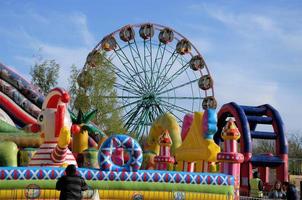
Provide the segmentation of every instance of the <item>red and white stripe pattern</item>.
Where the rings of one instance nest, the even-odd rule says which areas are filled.
[[[160,146],[160,155],[166,157],[170,157],[170,147],[168,146]]]
[[[235,175],[239,173],[237,172],[240,172],[240,163],[232,163],[224,162],[223,164],[222,162],[222,167],[221,172],[227,174],[235,176]]]
[[[77,163],[73,155],[67,146],[67,148],[62,149],[57,148],[57,142],[55,141],[50,141],[42,144],[29,163],[29,166],[62,166],[63,162],[65,164],[72,164],[77,165]],[[58,152],[55,151],[60,151],[65,153],[64,159],[59,159],[62,157],[57,155]]]
[[[212,162],[204,161],[202,162],[203,166],[203,171],[201,172],[211,172],[211,166]]]
[[[173,163],[175,162],[174,157],[171,157],[170,150],[170,148],[172,144],[172,140],[169,134],[168,130],[165,130],[160,137],[159,141],[160,149],[160,155],[154,157],[154,161],[156,164],[156,169],[159,170],[168,170],[168,163]]]
[[[184,161],[183,167],[183,171],[188,172],[194,172],[195,168],[195,163],[194,162],[190,162]]]
[[[64,161],[67,154],[67,152],[68,148],[61,148],[57,145],[53,151],[52,151],[51,155],[51,159],[55,162],[57,163],[62,162]]]
[[[228,152],[238,152],[237,145],[237,141],[235,140],[225,140],[224,142],[224,146],[225,150],[223,151]]]
[[[240,166],[243,161],[244,161],[244,157],[242,153],[238,153],[237,145],[237,141],[240,137],[240,133],[233,119],[230,119],[227,123],[223,129],[222,136],[224,140],[224,152],[220,152],[217,156],[218,161],[222,162],[221,163],[221,172],[225,174],[232,175],[235,177],[235,200],[239,199],[240,176]]]

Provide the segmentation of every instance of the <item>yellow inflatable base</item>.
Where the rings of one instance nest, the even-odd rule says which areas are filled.
[[[202,193],[184,192],[170,192],[148,191],[136,191],[114,190],[88,190],[90,191],[85,191],[83,195],[84,199],[96,199],[99,197],[99,199],[114,199],[118,200],[125,199],[141,199],[140,197],[145,200],[167,200],[171,199],[171,200],[175,199],[198,200],[224,200],[233,199],[233,195],[211,194]],[[14,190],[0,190],[0,199],[38,199],[48,200],[53,199],[59,199],[60,192],[55,190],[46,190],[24,189]]]

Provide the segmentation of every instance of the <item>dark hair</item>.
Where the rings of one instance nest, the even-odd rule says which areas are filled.
[[[258,172],[256,170],[253,174],[253,178],[258,178],[259,176],[258,177]]]
[[[72,164],[70,166],[69,164],[65,170],[66,174],[66,175],[71,176],[77,175],[76,174],[76,166]]]
[[[289,186],[289,182],[285,181],[281,184],[284,186]]]
[[[280,184],[280,188],[277,190],[281,191],[282,189],[282,182],[278,180],[276,180],[274,184],[273,190],[274,188],[276,191],[276,185],[279,184]]]

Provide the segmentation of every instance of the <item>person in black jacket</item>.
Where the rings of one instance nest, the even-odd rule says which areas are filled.
[[[77,175],[76,174],[76,166],[74,165],[68,165],[65,171],[66,174],[59,178],[56,184],[56,189],[60,191],[61,191],[60,196],[60,200],[81,200],[82,198],[82,191],[88,190],[88,186],[83,178]]]
[[[288,182],[283,182],[283,188],[286,193],[286,199],[289,200],[299,200],[299,198],[297,190],[295,186],[296,185],[291,184]]]

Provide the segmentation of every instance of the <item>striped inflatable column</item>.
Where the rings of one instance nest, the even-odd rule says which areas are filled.
[[[160,149],[160,154],[159,156],[155,156],[154,159],[155,165],[157,170],[168,170],[168,165],[172,163],[173,164],[175,160],[173,159],[175,158],[170,155],[170,149],[172,144],[172,140],[169,134],[168,130],[165,130],[160,137],[159,141]]]
[[[195,164],[194,168],[194,172],[203,172],[203,161],[199,160],[200,161],[196,161]]]
[[[213,162],[203,161],[203,169],[202,167],[203,172],[211,172],[214,171],[210,168],[212,167],[216,164]]]
[[[244,159],[244,156],[240,153],[237,152],[237,141],[240,137],[240,133],[238,129],[235,124],[233,119],[230,119],[225,126],[222,131],[222,137],[224,140],[224,152],[219,153],[217,156],[217,160],[221,162],[221,168],[222,166],[221,172],[227,174],[234,176],[235,180],[235,193],[234,195],[236,200],[240,198],[239,194],[240,182],[240,163],[242,163]]]
[[[195,166],[195,162],[190,162],[184,161],[183,167],[183,171],[188,172],[194,172]]]

